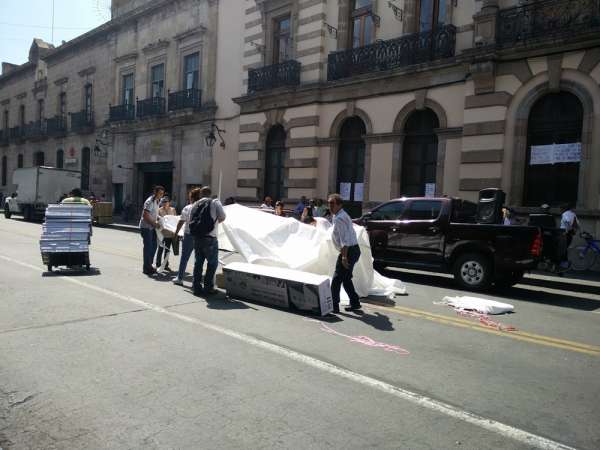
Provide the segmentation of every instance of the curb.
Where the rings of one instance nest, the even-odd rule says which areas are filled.
[[[139,226],[120,224],[109,224],[107,225],[102,225],[100,226],[96,225],[96,227],[105,229],[109,229],[121,231],[132,232],[139,233]]]

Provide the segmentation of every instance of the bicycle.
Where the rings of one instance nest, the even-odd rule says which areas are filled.
[[[586,245],[577,246],[569,249],[569,259],[572,269],[579,271],[584,271],[589,269],[595,265],[600,253],[600,240],[595,240],[593,236],[589,233],[584,231],[579,235],[586,241]]]

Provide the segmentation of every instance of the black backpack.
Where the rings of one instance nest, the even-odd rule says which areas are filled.
[[[191,219],[189,225],[191,235],[195,237],[204,237],[214,230],[215,222],[212,218],[210,209],[212,201],[211,199],[206,199],[198,202],[193,208],[191,214]]]

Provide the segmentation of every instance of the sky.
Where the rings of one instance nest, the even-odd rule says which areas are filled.
[[[34,38],[40,38],[48,42],[52,42],[52,7],[54,2],[54,45],[59,46],[63,40],[68,41],[96,27],[109,20],[110,16],[110,0],[0,0],[0,62],[9,62],[15,64],[22,64],[28,61],[29,49]]]

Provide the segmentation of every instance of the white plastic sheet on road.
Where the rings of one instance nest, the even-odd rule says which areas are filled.
[[[474,311],[482,314],[493,315],[502,314],[510,312],[514,312],[514,306],[510,304],[485,299],[476,297],[465,296],[455,297],[450,297],[448,296],[443,298],[442,302],[439,304],[444,304],[452,307],[458,310],[467,311]]]
[[[304,224],[293,218],[285,218],[236,204],[224,207],[227,217],[220,227],[219,240],[219,248],[237,252],[242,256],[245,262],[267,266],[288,268],[332,277],[338,253],[332,241],[332,226],[326,219],[317,219],[317,226]],[[407,290],[401,281],[387,278],[374,271],[369,240],[365,228],[355,225],[361,253],[360,259],[354,269],[354,283],[356,291],[361,297],[374,296],[384,296],[390,298],[397,294],[404,294]],[[348,299],[344,292],[341,299]]]

